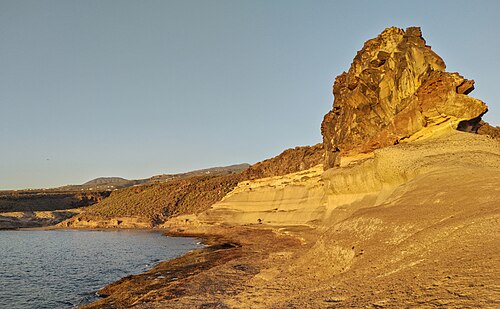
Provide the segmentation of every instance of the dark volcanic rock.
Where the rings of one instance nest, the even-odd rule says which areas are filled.
[[[323,159],[324,151],[323,144],[320,143],[313,146],[304,146],[287,149],[277,156],[257,163],[251,166],[244,172],[242,178],[246,180],[262,178],[266,177],[279,176],[304,170],[323,163]]]
[[[329,168],[340,164],[340,157],[373,151],[375,149],[398,143],[427,127],[430,131],[447,126],[457,127],[460,122],[479,117],[487,111],[487,106],[481,101],[467,96],[474,88],[474,81],[465,79],[457,73],[445,72],[445,63],[425,42],[418,27],[412,27],[405,30],[393,27],[385,30],[377,37],[366,42],[354,59],[349,71],[337,76],[333,88],[334,100],[333,109],[325,115],[321,128],[325,150],[325,168]]]
[[[500,140],[500,127],[498,126],[493,126],[486,122],[482,121],[480,121],[478,130],[477,131],[478,134],[487,135],[491,137],[491,138],[498,139]]]

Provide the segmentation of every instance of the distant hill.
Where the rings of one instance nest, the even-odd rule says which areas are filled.
[[[214,176],[238,173],[247,169],[250,165],[246,163],[238,164],[227,166],[209,168],[191,171],[183,173],[173,174],[166,174],[156,175],[149,178],[130,180],[119,177],[99,177],[79,185],[69,185],[57,188],[60,191],[80,191],[85,190],[102,191],[120,189],[138,185],[167,182],[173,180],[181,179],[194,176],[198,176],[209,175]]]
[[[175,174],[163,174],[144,179],[130,180],[119,177],[101,177],[91,180],[80,185],[69,185],[57,188],[45,189],[13,190],[0,191],[0,228],[32,227],[58,223],[67,217],[57,215],[57,220],[39,220],[35,218],[24,223],[10,218],[4,218],[3,214],[10,212],[24,212],[57,211],[89,206],[102,201],[113,193],[113,199],[92,209],[91,214],[105,216],[116,214],[126,214],[141,215],[149,220],[162,220],[170,214],[195,212],[201,209],[205,209],[220,199],[235,186],[241,177],[240,173],[248,168],[250,164],[238,164],[229,166],[216,167]]]
[[[176,174],[163,174],[144,179],[131,180],[119,177],[99,177],[79,185],[68,185],[56,188],[44,189],[10,190],[0,190],[0,212],[13,211],[32,211],[66,209],[90,205],[95,203],[108,196],[110,191],[140,185],[144,185],[161,183],[188,178],[194,176],[221,176],[235,174],[245,170],[251,165],[245,163],[241,164],[203,169]]]
[[[119,184],[127,182],[129,182],[129,180],[123,178],[117,177],[100,177],[87,182],[82,185],[86,186],[85,185],[89,186],[107,184]]]
[[[243,171],[250,167],[250,164],[244,163],[243,164],[229,165],[231,166],[215,167],[197,170],[192,171],[184,173],[174,174],[165,174],[153,176],[148,179],[147,178],[147,182],[162,182],[166,181],[194,176],[212,175],[225,174],[229,174],[238,173]]]

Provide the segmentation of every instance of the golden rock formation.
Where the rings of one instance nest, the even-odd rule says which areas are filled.
[[[340,157],[369,152],[375,149],[395,144],[412,137],[416,133],[424,129],[436,130],[436,127],[457,127],[461,121],[473,119],[479,117],[487,111],[487,106],[481,101],[467,96],[473,89],[474,81],[465,79],[457,73],[445,72],[445,63],[425,42],[418,27],[411,27],[405,30],[393,27],[385,30],[377,37],[366,42],[354,59],[349,71],[338,76],[333,87],[334,100],[333,109],[325,115],[321,128],[325,150],[325,169],[340,165]]]

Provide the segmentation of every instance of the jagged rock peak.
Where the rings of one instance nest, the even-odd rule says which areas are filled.
[[[333,86],[334,102],[332,110],[325,115],[321,128],[325,150],[325,168],[339,165],[341,156],[352,155],[369,152],[375,149],[398,143],[403,140],[414,138],[417,132],[431,131],[446,126],[457,127],[460,122],[480,117],[487,111],[487,106],[481,101],[467,96],[474,88],[474,81],[465,79],[457,73],[445,73],[446,63],[426,44],[419,27],[411,27],[404,30],[394,27],[386,29],[375,38],[367,41],[355,57],[348,71],[337,76]]]

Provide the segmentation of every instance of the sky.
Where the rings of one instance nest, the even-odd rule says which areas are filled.
[[[113,176],[135,179],[208,167],[247,162],[254,163],[276,155],[288,148],[321,142],[320,123],[333,104],[332,85],[336,76],[348,69],[352,60],[365,41],[378,35],[386,27],[420,26],[427,43],[447,62],[447,70],[476,81],[476,90],[470,95],[486,102],[490,109],[485,120],[500,126],[499,84],[500,52],[500,1],[373,1],[213,0],[146,1],[114,0],[0,0],[0,189],[43,188],[82,183],[96,177]]]

